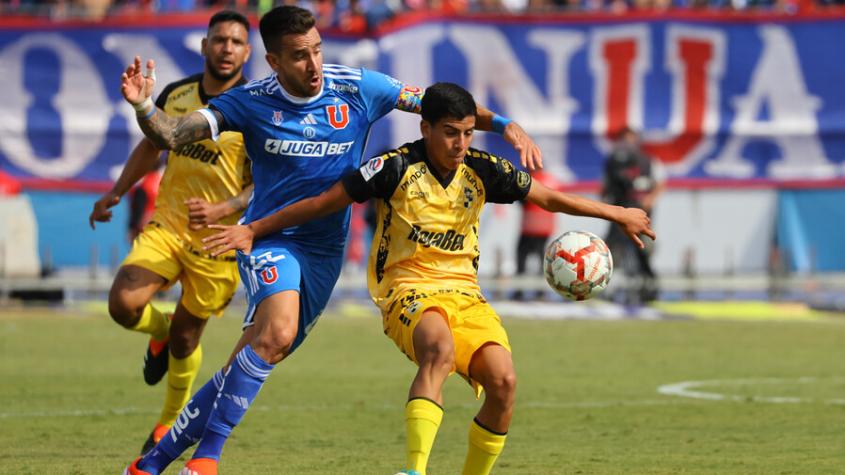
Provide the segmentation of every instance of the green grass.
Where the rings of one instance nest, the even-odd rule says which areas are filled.
[[[612,322],[507,320],[519,377],[518,401],[508,443],[494,474],[845,474],[845,319],[825,319],[801,322],[726,322],[722,321]],[[0,474],[117,474],[133,458],[157,417],[163,389],[145,387],[139,373],[145,338],[117,327],[105,316],[66,311],[0,310]],[[274,372],[250,412],[227,444],[221,465],[223,474],[394,474],[404,461],[403,405],[414,368],[383,334],[376,316],[343,316],[327,313],[305,345]],[[466,446],[466,429],[478,406],[466,384],[455,376],[446,387],[446,412],[430,463],[430,475],[459,474]],[[240,316],[234,311],[210,323],[205,338],[205,363],[199,378],[204,382],[227,355],[239,333]],[[721,380],[698,390],[744,396],[744,401],[711,401],[660,395],[659,385],[690,380]],[[753,396],[793,396],[807,401],[795,404],[754,402]],[[735,382],[747,378],[772,378],[766,382]],[[181,464],[174,464],[168,473],[176,473]]]

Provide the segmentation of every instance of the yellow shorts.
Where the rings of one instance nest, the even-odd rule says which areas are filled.
[[[206,319],[213,314],[218,315],[225,309],[237,288],[239,280],[235,257],[225,257],[213,258],[208,255],[195,250],[168,230],[155,223],[149,223],[133,242],[132,248],[121,265],[135,265],[149,270],[165,278],[170,286],[178,280],[182,286],[181,304],[194,316]]]
[[[455,366],[453,370],[466,379],[473,387],[478,398],[481,392],[481,386],[469,377],[469,366],[474,353],[488,343],[498,344],[511,352],[508,337],[499,317],[480,293],[450,289],[411,291],[397,295],[383,315],[384,332],[408,358],[417,363],[413,345],[413,332],[423,313],[428,309],[437,308],[445,315],[453,337],[455,352]]]

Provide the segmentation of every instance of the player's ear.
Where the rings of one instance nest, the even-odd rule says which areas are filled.
[[[248,41],[245,46],[245,54],[244,63],[248,62],[249,59],[251,55],[251,45]]]
[[[425,120],[421,120],[420,123],[420,130],[422,135],[424,139],[428,140],[430,136],[431,130],[431,124]]]
[[[267,52],[265,55],[265,59],[268,64],[273,71],[278,73],[279,67],[279,62],[278,58],[275,54]]]
[[[206,55],[206,49],[208,41],[209,40],[205,37],[204,37],[201,42],[201,54],[204,58]]]

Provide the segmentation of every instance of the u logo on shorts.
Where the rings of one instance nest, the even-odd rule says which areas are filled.
[[[268,285],[272,284],[277,281],[278,277],[278,272],[276,266],[273,266],[266,268],[259,273],[264,284]]]

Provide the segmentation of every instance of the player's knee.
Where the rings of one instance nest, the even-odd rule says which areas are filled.
[[[454,367],[455,361],[455,357],[454,346],[452,342],[448,340],[441,340],[426,346],[422,354],[419,358],[420,362],[420,366],[428,366],[439,369],[444,368],[450,371]]]
[[[115,322],[125,327],[130,328],[137,324],[144,306],[133,305],[126,297],[124,293],[119,289],[112,288],[109,294],[108,303],[109,314]]]
[[[169,345],[170,351],[173,356],[178,359],[183,359],[191,355],[199,345],[199,336],[192,333],[171,332],[170,336]]]
[[[259,335],[253,343],[253,349],[272,364],[279,362],[288,354],[296,337],[296,328],[289,326],[268,328]]]
[[[487,385],[485,387],[485,391],[488,393],[488,397],[492,398],[497,404],[507,409],[514,405],[517,383],[517,378],[515,373],[511,371],[490,378]]]

